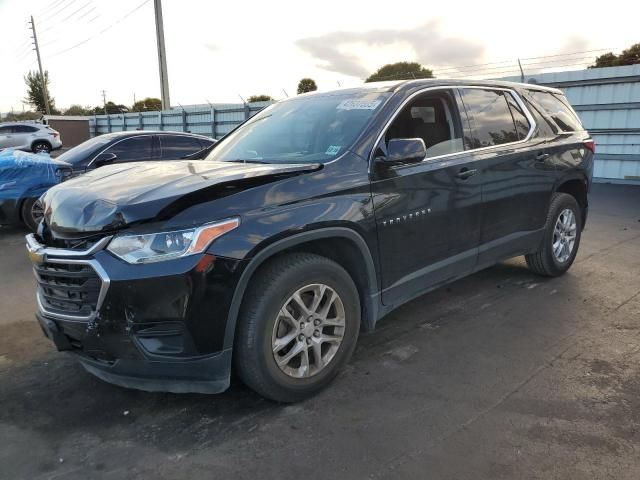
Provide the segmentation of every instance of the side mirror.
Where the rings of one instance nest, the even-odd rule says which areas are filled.
[[[378,157],[380,161],[387,165],[391,165],[407,163],[419,163],[427,156],[426,147],[423,139],[419,138],[407,138],[403,139],[390,139],[387,146],[387,155],[382,157]]]
[[[94,161],[96,168],[100,167],[113,162],[117,159],[117,155],[113,153],[103,153],[99,155],[98,155]]]

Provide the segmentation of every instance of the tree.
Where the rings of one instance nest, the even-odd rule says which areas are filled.
[[[317,86],[315,81],[313,79],[309,78],[304,78],[299,81],[297,88],[297,94],[301,94],[317,90]]]
[[[27,94],[25,100],[25,102],[33,106],[38,112],[46,113],[46,107],[44,99],[42,78],[38,71],[30,71],[24,76],[24,80],[27,87]],[[49,78],[48,71],[44,71],[44,82],[48,99],[49,106],[51,114],[59,113],[55,108],[55,103],[54,99],[51,95],[49,88]]]
[[[263,94],[258,94],[260,95],[253,95],[248,98],[248,103],[260,102],[267,101],[272,101],[273,99],[271,96]]]
[[[402,80],[424,78],[433,78],[433,72],[416,62],[395,62],[397,63],[387,64],[380,68],[373,74],[366,79],[365,82],[370,82],[392,80]]]
[[[162,109],[161,105],[162,103],[160,99],[151,97],[144,98],[146,99],[135,102],[131,109],[132,112],[158,111]]]
[[[33,111],[26,111],[24,112],[12,112],[8,113],[2,117],[2,121],[15,121],[34,120],[38,120],[42,118],[42,113]]]
[[[611,52],[606,53],[597,57],[594,64],[587,68],[597,68],[629,65],[640,64],[640,42],[624,50],[618,55]]]
[[[108,114],[128,113],[129,109],[124,105],[120,104],[116,104],[111,101],[106,102],[106,106],[102,105],[97,106],[92,110],[92,114],[101,115],[105,113],[105,107]]]
[[[68,116],[82,116],[93,115],[94,111],[89,105],[84,107],[78,104],[72,105],[63,112],[63,115]]]

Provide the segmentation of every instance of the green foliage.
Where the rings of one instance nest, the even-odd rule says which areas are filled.
[[[161,100],[157,98],[148,97],[144,99],[139,101],[138,101],[132,106],[131,111],[134,112],[159,111],[162,109],[162,104]]]
[[[395,62],[397,63],[387,64],[380,68],[373,74],[366,79],[365,82],[369,82],[393,80],[404,80],[424,78],[433,78],[433,72],[416,62]]]
[[[105,114],[105,107],[106,109],[106,113],[109,114],[128,113],[129,109],[124,105],[120,104],[116,104],[111,101],[106,102],[106,106],[102,105],[97,106],[93,109],[92,113],[99,115]]]
[[[31,111],[24,112],[11,112],[3,116],[2,117],[1,121],[16,121],[33,120],[37,120],[41,119],[43,114],[41,112]]]
[[[260,95],[253,95],[248,98],[247,102],[250,103],[268,101],[274,100],[271,96],[263,94],[258,94]]]
[[[27,94],[25,98],[25,102],[33,106],[38,112],[46,113],[46,108],[44,98],[44,94],[42,78],[38,71],[30,71],[24,76],[24,80],[27,87]],[[44,76],[46,92],[48,96],[48,101],[51,114],[59,113],[55,108],[55,103],[54,99],[51,95],[49,88],[49,78],[48,71],[44,71]]]
[[[588,68],[597,68],[629,65],[640,64],[640,43],[636,43],[627,49],[623,50],[621,54],[617,55],[611,52],[606,53],[597,57],[594,64]]]
[[[301,94],[317,90],[317,86],[315,81],[313,79],[309,78],[304,78],[299,81],[297,88],[297,94]]]
[[[68,116],[85,116],[94,114],[94,110],[89,106],[84,107],[78,104],[75,104],[64,110],[63,115]]]

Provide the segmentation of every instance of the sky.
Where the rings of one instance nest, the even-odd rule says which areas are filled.
[[[239,102],[254,94],[266,94],[276,98],[295,95],[297,82],[304,77],[314,78],[321,90],[357,85],[382,65],[397,61],[416,61],[433,70],[437,77],[497,77],[517,74],[516,58],[523,59],[525,73],[582,68],[606,49],[618,51],[640,41],[635,15],[620,14],[629,11],[629,1],[610,0],[606,2],[569,1],[503,2],[460,0],[453,2],[430,2],[426,0],[362,1],[333,0],[307,1],[250,1],[162,0],[171,102],[172,106],[208,103]],[[36,54],[30,49],[30,15],[34,15],[44,69],[49,71],[51,92],[59,109],[75,104],[95,106],[102,103],[102,89],[109,100],[131,106],[135,98],[160,97],[153,0],[0,0],[0,66],[0,112],[21,111],[26,90],[23,78],[27,71],[37,69]]]

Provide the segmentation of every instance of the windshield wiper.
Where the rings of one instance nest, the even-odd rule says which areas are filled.
[[[269,162],[259,160],[245,159],[235,159],[231,160],[224,160],[227,162],[240,163],[244,163],[263,164],[269,164]]]

